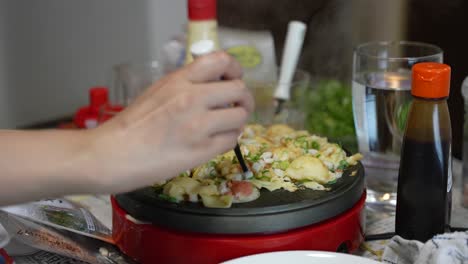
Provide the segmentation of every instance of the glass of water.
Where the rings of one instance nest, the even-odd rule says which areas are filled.
[[[403,135],[406,124],[406,119],[411,101],[411,69],[414,64],[421,62],[443,62],[443,51],[438,47],[434,45],[416,42],[401,41],[399,42],[373,42],[362,44],[355,48],[353,62],[353,82],[352,87],[353,111],[359,150],[364,156],[363,163],[366,170],[366,181],[368,193],[367,203],[371,205],[383,206],[391,208],[396,204],[396,195],[400,153]]]

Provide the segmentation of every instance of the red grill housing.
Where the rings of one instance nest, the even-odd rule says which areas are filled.
[[[180,263],[203,264],[218,263],[243,256],[266,252],[292,250],[314,250],[337,251],[355,251],[363,241],[365,224],[365,200],[366,194],[364,193],[361,198],[352,208],[337,216],[322,222],[307,227],[276,234],[254,235],[219,235],[183,232],[160,227],[150,224],[136,223],[128,218],[126,213],[112,196],[113,218],[113,237],[118,247],[127,255],[142,264],[156,263]]]

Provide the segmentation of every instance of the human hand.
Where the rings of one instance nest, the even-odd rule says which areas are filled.
[[[173,177],[186,170],[194,167],[234,147],[245,123],[253,110],[254,105],[252,96],[241,79],[241,66],[231,57],[221,51],[203,57],[191,64],[169,75],[152,85],[124,111],[100,127],[92,131],[94,168],[96,175],[103,175],[99,183],[106,191],[118,192],[127,191]],[[217,81],[222,77],[226,81]],[[225,108],[226,104],[234,107]]]

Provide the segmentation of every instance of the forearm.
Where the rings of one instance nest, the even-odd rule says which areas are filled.
[[[175,176],[186,170],[208,161],[216,155],[225,152],[234,147],[241,128],[245,123],[254,106],[253,99],[244,83],[239,80],[242,73],[240,65],[226,53],[219,52],[206,56],[166,77],[148,88],[147,92],[115,117],[95,129],[70,131],[60,130],[38,131],[0,131],[0,205],[23,202],[41,198],[83,193],[113,193],[124,192],[150,185]],[[226,80],[214,83],[219,76],[223,76]],[[220,108],[226,105],[237,105],[231,109]]]
[[[91,164],[93,154],[89,132],[81,131],[59,131],[55,130],[39,131],[12,131],[2,130],[0,134],[0,145],[1,149],[0,156],[0,205],[22,202],[45,197],[54,197],[72,193],[87,192],[95,192],[97,188],[95,180],[89,176],[90,168],[86,168]]]

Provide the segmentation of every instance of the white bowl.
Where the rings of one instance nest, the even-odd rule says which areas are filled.
[[[283,251],[279,252],[274,252],[247,256],[221,263],[224,264],[282,264],[286,263],[303,264],[344,264],[342,263],[351,264],[378,264],[379,262],[369,259],[357,256],[347,254],[321,251]]]

